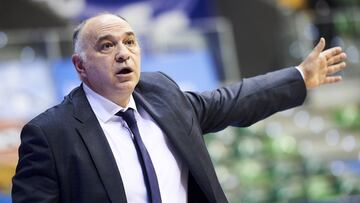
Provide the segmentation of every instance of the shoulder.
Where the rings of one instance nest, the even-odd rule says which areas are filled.
[[[157,85],[163,85],[164,81],[166,83],[173,83],[171,84],[177,86],[176,82],[169,76],[162,72],[142,72],[141,74],[140,83],[149,83]]]
[[[147,101],[151,103],[161,104],[164,106],[169,105],[178,108],[188,108],[188,99],[186,95],[180,88],[175,81],[165,74],[161,72],[143,72],[139,83],[135,89],[135,96],[140,96]]]
[[[180,88],[179,87],[175,81],[167,75],[161,72],[143,72],[142,71],[140,80],[138,85],[137,86],[135,91],[148,92],[148,91],[157,92],[166,91],[173,90],[171,91],[181,92]]]

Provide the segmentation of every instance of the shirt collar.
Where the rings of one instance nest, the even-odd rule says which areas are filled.
[[[134,109],[137,113],[137,110],[135,102],[132,95],[131,94],[130,99],[128,105],[124,108],[118,105],[106,98],[100,95],[94,91],[84,83],[83,84],[83,88],[86,96],[95,114],[101,121],[106,123],[107,122],[113,117],[114,117],[117,112],[121,111],[125,111],[129,108],[130,108]]]

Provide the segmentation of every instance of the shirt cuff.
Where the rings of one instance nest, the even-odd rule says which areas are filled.
[[[300,72],[300,73],[304,81],[304,74],[301,69],[297,66],[294,67]]]

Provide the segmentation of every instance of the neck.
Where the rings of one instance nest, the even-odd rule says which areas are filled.
[[[87,82],[83,81],[86,86],[96,93],[107,99],[120,106],[124,108],[129,104],[130,98],[132,93],[117,93],[111,92],[110,94],[106,94],[106,92],[97,90],[98,89],[94,88],[90,85]]]
[[[129,97],[125,100],[114,101],[110,99],[112,101],[118,105],[124,108],[127,106],[128,106],[130,99],[130,97]]]

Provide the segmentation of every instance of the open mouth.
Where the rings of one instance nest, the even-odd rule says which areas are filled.
[[[132,72],[133,71],[129,68],[124,68],[120,70],[117,74],[127,74]]]

